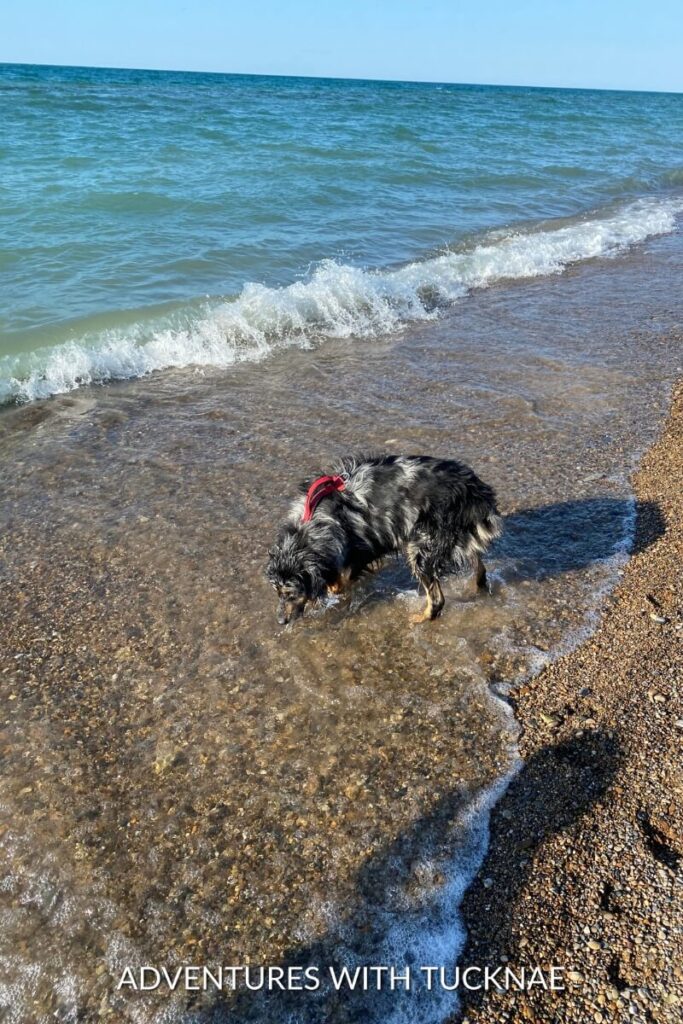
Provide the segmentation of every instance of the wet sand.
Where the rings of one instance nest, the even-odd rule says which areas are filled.
[[[490,851],[463,905],[469,937],[462,964],[563,965],[567,971],[567,991],[554,994],[540,991],[472,996],[463,1006],[464,1019],[472,1024],[495,1021],[584,1022],[596,1021],[675,1022],[683,1012],[683,888],[683,501],[683,386],[678,384],[666,428],[633,477],[639,512],[634,552],[592,638],[513,692],[512,703],[522,730],[520,745],[524,766],[493,814]]]
[[[391,338],[334,343],[309,351],[294,349],[224,373],[171,372],[6,411],[0,421],[3,506],[0,563],[2,745],[0,954],[8,986],[0,991],[11,1024],[79,1019],[145,1022],[285,1019],[283,1008],[250,996],[236,1007],[188,996],[115,991],[124,966],[303,962],[451,962],[463,942],[456,907],[481,853],[485,819],[468,827],[466,814],[510,768],[516,758],[516,726],[499,694],[592,621],[623,557],[633,515],[628,470],[659,428],[680,352],[680,297],[674,285],[681,241],[674,235],[620,260],[596,262],[551,279],[489,289],[436,322]],[[492,593],[473,598],[464,579],[448,580],[445,616],[431,628],[407,625],[418,599],[404,567],[394,563],[341,601],[282,631],[275,622],[275,601],[261,574],[267,547],[297,481],[360,446],[462,457],[498,489],[506,529],[490,558]],[[361,1003],[346,998],[295,1005],[308,1021],[400,1020],[401,1001]],[[443,1020],[452,1005],[421,1005],[421,1021]],[[418,1020],[412,1003],[402,1019]]]

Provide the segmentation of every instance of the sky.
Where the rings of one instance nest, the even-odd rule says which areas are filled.
[[[446,82],[683,91],[683,0],[306,0],[20,0],[5,5],[0,36],[0,62],[36,63]]]

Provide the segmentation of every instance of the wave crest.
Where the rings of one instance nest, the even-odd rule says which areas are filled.
[[[249,282],[235,300],[216,303],[204,312],[186,316],[182,322],[159,318],[128,328],[106,330],[22,356],[6,356],[0,359],[0,402],[25,402],[72,390],[82,385],[141,376],[156,370],[194,365],[225,367],[239,361],[261,359],[274,349],[292,344],[306,347],[323,338],[371,337],[394,332],[407,323],[435,318],[440,307],[448,306],[472,291],[503,280],[519,280],[559,273],[570,264],[601,256],[614,256],[632,245],[675,229],[677,214],[683,212],[683,200],[642,199],[613,211],[564,224],[508,233],[492,232],[483,242],[461,251],[451,251],[395,269],[367,271],[330,260],[322,261],[308,280],[277,288]]]

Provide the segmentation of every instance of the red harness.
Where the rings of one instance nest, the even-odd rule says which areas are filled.
[[[335,492],[343,491],[346,485],[343,477],[336,475],[324,475],[315,480],[310,486],[307,492],[305,502],[302,518],[301,522],[307,522],[311,520],[315,509],[322,499]]]

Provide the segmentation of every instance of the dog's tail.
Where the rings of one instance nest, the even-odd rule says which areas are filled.
[[[503,522],[501,516],[495,511],[489,510],[486,514],[475,526],[475,534],[480,543],[486,548],[490,543],[501,535],[503,530]]]
[[[461,559],[463,554],[468,558],[483,554],[494,540],[501,535],[503,528],[503,522],[497,510],[495,494],[492,488],[480,483],[480,493],[475,496],[468,509],[466,530],[467,540],[456,556],[457,561]]]
[[[453,551],[453,561],[457,564],[465,564],[474,556],[484,554],[493,540],[500,536],[502,532],[502,518],[496,513],[491,512],[475,523],[470,529],[465,544],[461,541]]]

